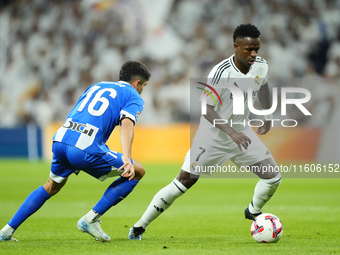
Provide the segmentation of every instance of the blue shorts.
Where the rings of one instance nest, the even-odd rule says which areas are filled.
[[[81,170],[96,178],[101,181],[103,181],[109,177],[118,176],[123,173],[123,170],[119,171],[116,170],[124,164],[122,160],[122,153],[111,151],[107,152],[106,154],[94,156],[80,149],[73,146],[58,142],[54,142],[52,147],[53,157],[51,168],[50,176],[55,182],[60,183],[72,173],[78,174]],[[133,162],[132,158],[131,160],[132,164]]]

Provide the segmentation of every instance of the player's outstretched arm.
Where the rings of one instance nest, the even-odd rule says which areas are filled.
[[[244,149],[248,149],[248,146],[251,142],[250,138],[245,135],[244,133],[236,131],[236,130],[226,123],[227,124],[215,124],[215,128],[216,127],[228,134],[237,145],[241,152],[242,150],[242,146]],[[222,119],[219,114],[215,111],[213,106],[209,105],[207,105],[207,113],[205,117],[209,122],[213,124],[214,120],[217,119]]]
[[[129,178],[130,181],[134,178],[135,174],[134,168],[132,163],[131,162],[131,153],[132,145],[134,134],[134,125],[133,121],[127,118],[126,118],[121,121],[120,134],[120,138],[123,151],[123,162],[124,164],[117,170],[120,171],[121,169],[125,169],[121,176],[124,177]]]
[[[267,82],[266,84],[262,85],[259,91],[258,96],[260,102],[263,109],[270,109],[270,108],[272,105],[270,94],[270,90]],[[264,125],[263,125],[260,127],[258,127],[257,132],[258,134],[263,135],[267,133],[270,129],[271,125],[271,121],[262,120],[264,121]]]

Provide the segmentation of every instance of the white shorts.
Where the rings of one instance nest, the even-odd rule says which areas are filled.
[[[232,141],[231,143],[227,144],[222,144],[217,141],[211,140],[209,143],[195,139],[193,143],[191,148],[186,155],[182,170],[195,175],[200,175],[203,173],[197,170],[202,169],[207,166],[222,166],[229,160],[230,160],[239,167],[244,166],[250,166],[263,160],[272,157],[271,153],[258,137],[255,132],[251,130],[252,131],[245,133],[251,140],[247,150],[243,148],[243,152],[240,151],[236,143]],[[204,171],[205,174],[210,172]]]

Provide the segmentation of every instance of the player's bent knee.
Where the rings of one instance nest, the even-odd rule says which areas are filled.
[[[282,178],[280,173],[278,174],[272,178],[264,179],[262,179],[264,182],[268,184],[273,186],[277,186],[278,187],[280,185]]]
[[[273,172],[270,172],[268,178],[271,179],[281,179],[282,177],[281,178],[281,173],[279,171],[275,172],[277,171]]]
[[[53,196],[59,192],[64,185],[65,185],[68,178],[66,178],[60,183],[55,182],[55,181],[50,178],[49,178],[47,182],[43,187],[50,196]]]
[[[141,167],[140,169],[139,167],[137,171],[135,171],[135,180],[137,177],[139,181],[144,176],[146,172],[146,171],[144,167]]]
[[[135,175],[134,179],[137,180],[138,180],[142,179],[146,172],[145,168],[142,165],[142,164],[137,161],[134,161],[134,163]]]
[[[199,179],[199,175],[194,175],[187,172],[183,170],[181,170],[177,176],[176,179],[180,182],[188,189],[194,185],[197,181]]]

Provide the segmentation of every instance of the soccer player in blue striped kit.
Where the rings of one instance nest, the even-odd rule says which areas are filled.
[[[128,61],[121,68],[119,75],[120,82],[100,82],[89,87],[80,97],[75,106],[68,115],[65,123],[55,134],[53,138],[53,157],[49,179],[46,184],[33,191],[26,199],[13,217],[0,232],[0,241],[17,241],[13,236],[14,232],[27,218],[38,210],[52,196],[58,193],[65,184],[72,173],[78,174],[81,170],[102,181],[109,177],[119,176],[107,189],[96,205],[84,216],[77,222],[77,227],[80,231],[91,234],[97,241],[108,242],[112,239],[102,230],[100,216],[127,196],[134,188],[145,174],[145,170],[139,162],[131,159],[131,150],[134,132],[134,128],[137,118],[144,108],[144,102],[140,96],[151,75],[144,65],[135,61]],[[118,125],[120,125],[120,139],[122,147],[122,153],[111,151],[105,143],[114,129]]]

